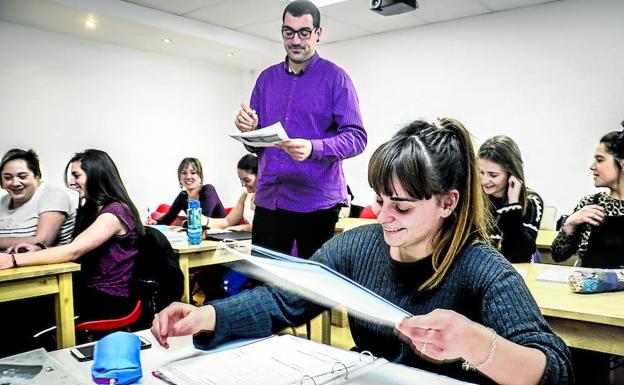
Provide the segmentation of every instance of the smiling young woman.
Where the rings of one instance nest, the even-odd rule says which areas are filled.
[[[514,140],[507,136],[499,135],[486,140],[479,149],[478,156],[479,173],[482,187],[488,198],[490,213],[494,220],[490,229],[490,239],[493,245],[512,263],[529,262],[536,251],[536,240],[543,211],[543,202],[541,197],[534,191],[526,187],[521,152]]]
[[[209,184],[203,184],[204,177],[202,163],[196,158],[187,157],[182,160],[177,169],[179,184],[182,190],[175,199],[167,213],[155,220],[150,217],[146,218],[146,224],[163,224],[168,225],[174,221],[182,209],[185,213],[188,208],[187,203],[189,199],[199,200],[203,216],[210,217],[222,218],[226,216],[226,211],[213,185]]]
[[[441,119],[438,125],[416,120],[375,151],[369,162],[368,181],[377,195],[375,207],[380,223],[358,227],[330,239],[310,259],[324,264],[416,316],[402,320],[393,327],[353,316],[349,318],[350,329],[358,350],[366,350],[392,361],[475,383],[570,384],[572,380],[567,348],[561,339],[552,333],[521,277],[507,260],[487,243],[487,214],[477,172],[475,153],[468,131],[455,119]],[[160,312],[153,322],[152,332],[162,346],[168,346],[168,337],[193,334],[195,346],[209,349],[231,339],[267,336],[285,327],[300,324],[320,314],[322,307],[280,289],[259,286],[226,299],[213,301],[202,308],[176,302]]]

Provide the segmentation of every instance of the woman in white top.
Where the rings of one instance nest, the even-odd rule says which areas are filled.
[[[0,199],[0,250],[12,251],[17,244],[30,244],[29,249],[36,250],[47,247],[69,243],[72,238],[78,200],[78,197],[72,198],[69,190],[52,184],[42,182],[38,155],[32,150],[11,149],[5,154],[0,162],[1,186],[8,193]]]
[[[255,207],[256,177],[258,169],[258,159],[256,155],[251,154],[247,154],[240,159],[237,165],[237,173],[242,185],[245,189],[241,195],[238,201],[225,218],[209,218],[208,223],[209,227],[234,231],[251,231],[252,224]],[[243,218],[248,223],[240,224]]]

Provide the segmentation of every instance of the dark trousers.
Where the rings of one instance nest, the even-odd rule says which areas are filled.
[[[337,205],[331,208],[307,213],[300,213],[279,209],[271,210],[257,206],[255,210],[252,231],[252,244],[280,252],[290,254],[296,240],[297,256],[304,258],[308,258],[334,235],[337,218],[341,206]]]

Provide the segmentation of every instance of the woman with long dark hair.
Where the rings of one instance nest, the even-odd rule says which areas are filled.
[[[130,291],[130,285],[138,250],[138,241],[144,232],[137,209],[130,199],[117,168],[110,156],[104,151],[89,149],[75,155],[66,166],[67,184],[77,190],[81,200],[77,215],[73,241],[68,244],[38,251],[15,254],[0,253],[0,269],[23,266],[75,261],[81,264],[80,274],[74,282],[75,309],[81,320],[115,318],[128,314],[137,302]]]
[[[552,245],[552,257],[558,263],[571,257],[574,253],[578,253],[582,266],[586,267],[607,268],[624,268],[624,130],[609,132],[602,137],[594,153],[594,160],[590,167],[594,180],[595,187],[607,188],[607,191],[595,193],[584,197],[576,206],[573,213],[567,218]]]

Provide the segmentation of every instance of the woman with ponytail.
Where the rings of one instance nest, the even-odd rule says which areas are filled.
[[[138,212],[127,192],[117,168],[108,154],[101,150],[89,149],[75,155],[69,162],[65,170],[69,186],[78,191],[81,202],[77,215],[73,241],[66,245],[18,254],[0,254],[0,269],[15,267],[75,261],[81,264],[81,270],[78,276],[74,278],[74,305],[81,320],[116,318],[128,314],[136,304],[136,299],[131,296],[130,283],[138,251],[138,239],[144,232]]]
[[[602,137],[594,153],[594,160],[590,167],[594,180],[595,187],[604,187],[608,190],[585,196],[576,206],[573,214],[567,218],[552,245],[552,256],[555,261],[560,262],[569,258],[577,252],[583,267],[610,268],[624,268],[624,131],[611,131]]]
[[[392,361],[475,383],[568,384],[572,381],[567,349],[561,339],[552,333],[519,274],[501,254],[489,245],[487,238],[488,219],[478,175],[474,150],[469,134],[459,121],[443,118],[437,125],[418,120],[405,127],[375,151],[369,162],[368,182],[377,194],[374,208],[380,223],[355,228],[329,240],[311,259],[330,267],[414,315],[391,327],[371,320],[350,317],[349,324],[356,347]],[[167,337],[195,333],[194,341],[197,347],[210,348],[230,339],[266,336],[287,326],[300,324],[320,313],[322,308],[287,292],[258,287],[231,298],[212,302],[200,309],[176,302],[160,313],[153,323],[152,332],[163,346],[167,346]]]

